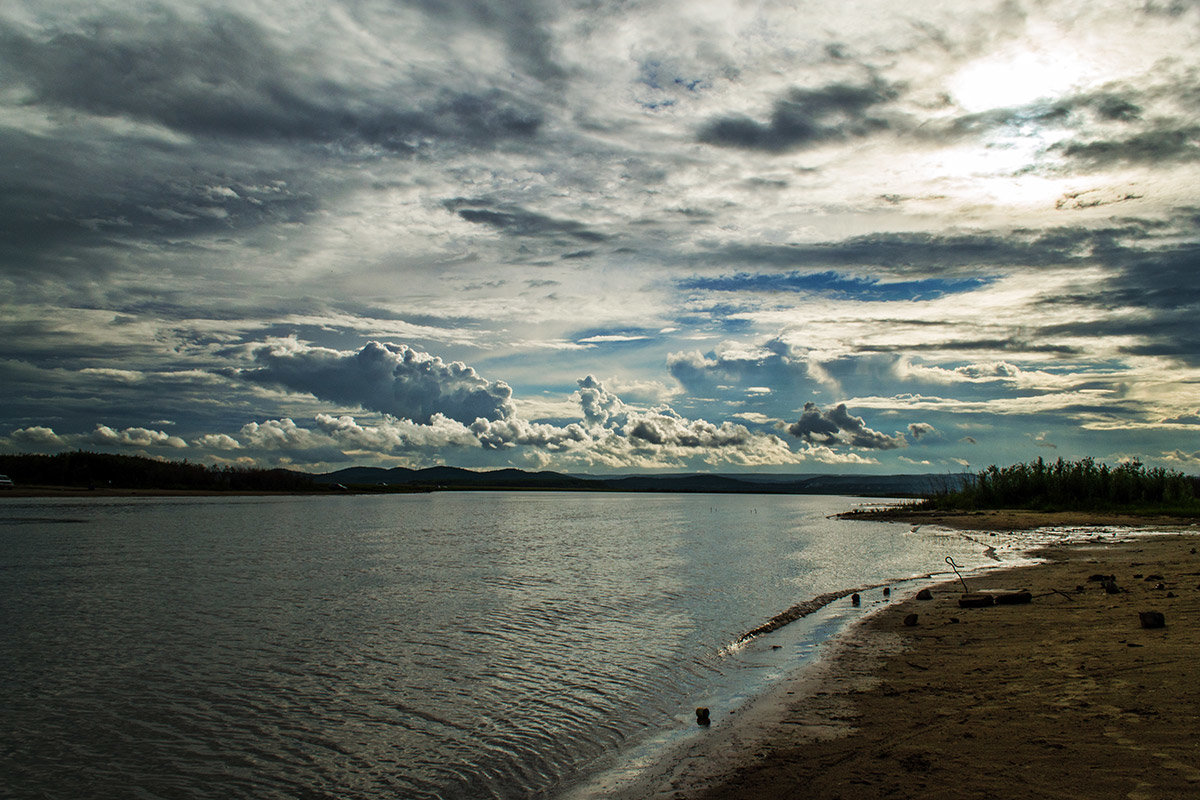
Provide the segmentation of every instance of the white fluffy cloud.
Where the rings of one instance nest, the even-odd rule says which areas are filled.
[[[91,436],[91,440],[96,444],[113,446],[111,445],[145,448],[163,447],[177,449],[188,448],[187,443],[181,437],[141,427],[130,427],[118,431],[106,425],[101,424],[96,426]]]

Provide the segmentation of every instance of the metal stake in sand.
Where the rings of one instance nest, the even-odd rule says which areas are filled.
[[[962,576],[959,572],[958,566],[950,555],[945,558],[946,563],[951,566],[964,588],[964,593],[969,594],[970,591]]]

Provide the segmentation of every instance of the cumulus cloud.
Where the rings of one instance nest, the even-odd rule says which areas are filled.
[[[605,390],[602,384],[590,374],[578,382],[578,394],[584,421],[587,425],[605,427],[611,419],[619,418],[625,414],[625,407],[619,397]]]
[[[904,434],[887,435],[867,427],[864,419],[850,414],[844,402],[827,412],[822,412],[814,402],[806,402],[800,419],[786,427],[788,433],[809,443],[828,445],[840,444],[863,449],[890,450],[908,446]]]
[[[90,437],[94,443],[101,445],[108,445],[140,447],[164,447],[177,449],[188,448],[187,443],[181,437],[141,427],[130,427],[118,431],[106,425],[98,424]]]
[[[469,424],[479,418],[490,420],[506,419],[513,415],[512,392],[507,383],[489,381],[461,362],[444,362],[440,358],[401,344],[370,342],[356,352],[351,352],[306,346],[291,340],[255,349],[254,358],[261,367],[240,371],[240,376],[249,381],[306,392],[324,400],[355,404],[365,408],[428,425],[437,414]]]
[[[914,441],[919,441],[923,439],[937,437],[939,434],[937,430],[933,425],[926,423],[909,423],[908,428],[909,434]]]
[[[218,434],[210,434],[202,435],[193,440],[192,444],[196,447],[206,449],[222,451],[239,449],[241,445],[239,441],[231,436],[222,433]]]
[[[1200,450],[1191,453],[1176,449],[1162,454],[1163,460],[1175,465],[1190,469],[1200,464]]]
[[[12,431],[10,438],[13,442],[19,445],[39,447],[61,445],[64,441],[52,428],[44,426],[30,426]]]

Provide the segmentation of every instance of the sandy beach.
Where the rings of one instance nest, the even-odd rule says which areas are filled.
[[[715,723],[635,785],[613,792],[613,797],[685,800],[784,798],[1175,798],[1200,796],[1200,741],[1194,736],[1200,713],[1200,554],[1200,536],[1185,533],[1134,537],[1040,551],[1047,563],[995,571],[968,580],[971,591],[1028,589],[1033,597],[1030,604],[959,608],[963,587],[956,580],[932,587],[932,599],[897,598],[882,606],[846,636],[829,643],[825,657],[789,682],[734,714],[713,708]],[[1140,611],[1161,611],[1166,627],[1142,628]],[[1095,576],[1115,576],[1117,592],[1111,594]]]

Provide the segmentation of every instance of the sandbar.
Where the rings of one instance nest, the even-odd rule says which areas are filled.
[[[1200,535],[1174,533],[1132,536],[1038,551],[1044,562],[967,577],[970,591],[1028,589],[1034,596],[1030,604],[959,608],[963,587],[956,581],[931,586],[932,599],[900,598],[884,603],[845,635],[827,643],[824,657],[769,693],[733,713],[713,708],[714,723],[633,785],[614,790],[611,797],[682,800],[937,798],[1200,798],[1200,572]],[[1142,628],[1139,611],[1162,612],[1165,628]],[[1114,575],[1118,591],[1110,594],[1098,577]],[[917,614],[916,625],[904,624],[910,614]]]

